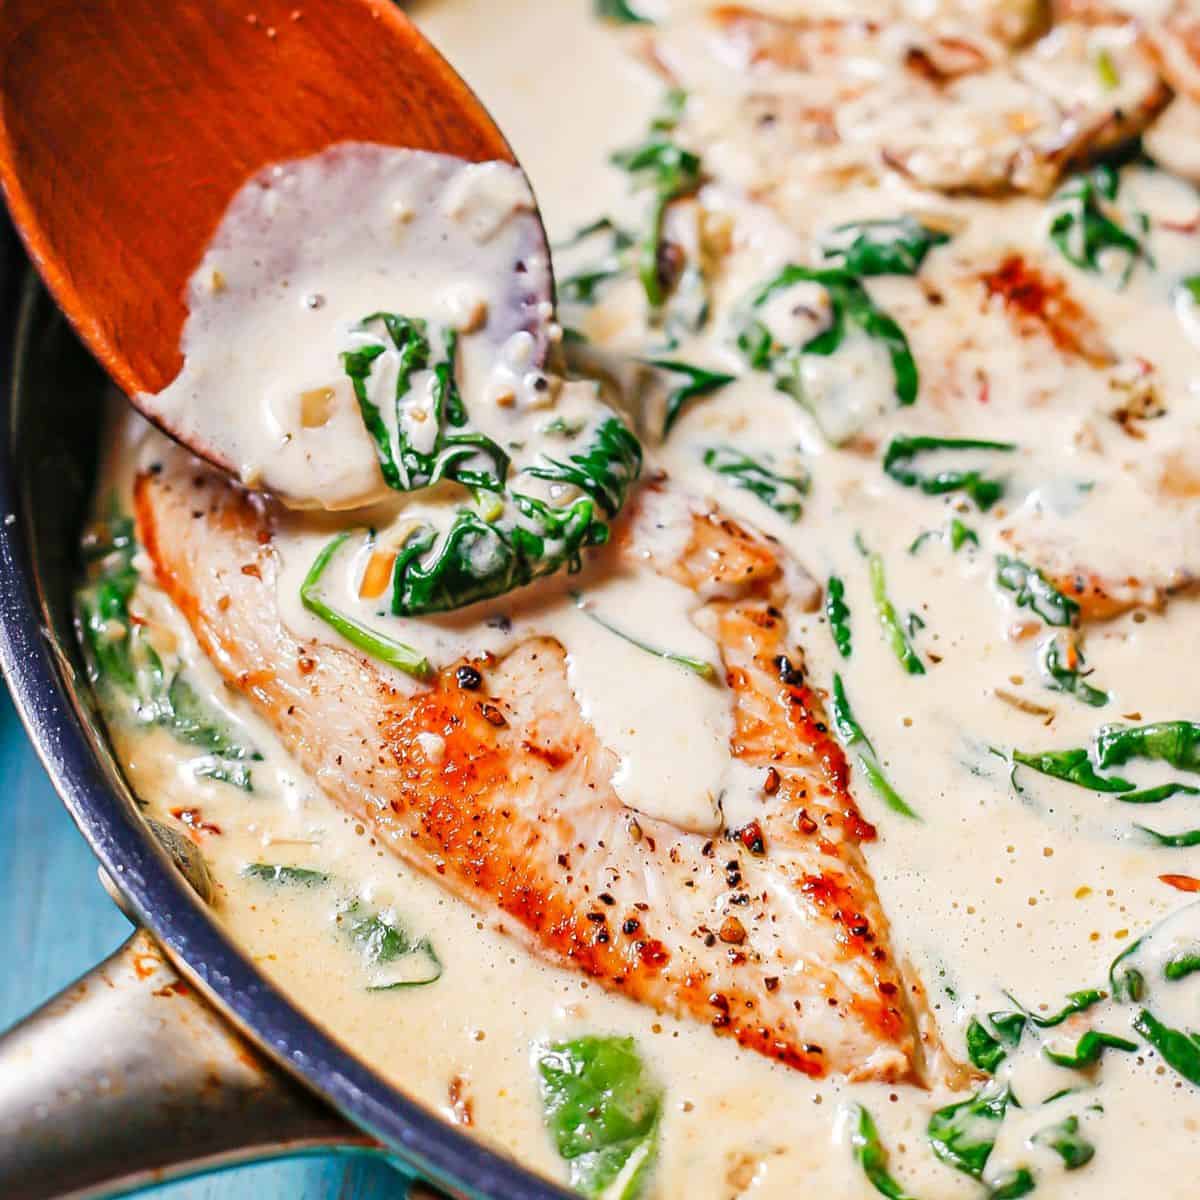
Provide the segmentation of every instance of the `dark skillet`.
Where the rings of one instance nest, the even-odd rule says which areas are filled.
[[[77,569],[77,546],[93,478],[105,379],[37,283],[5,225],[0,238],[0,660],[19,712],[55,787],[141,932],[107,963],[0,1040],[0,1191],[7,1200],[105,1194],[199,1169],[304,1149],[343,1148],[384,1154],[405,1174],[436,1183],[453,1195],[502,1200],[565,1200],[565,1193],[479,1144],[385,1082],[314,1024],[234,946],[140,818],[97,720],[72,627],[71,595]]]

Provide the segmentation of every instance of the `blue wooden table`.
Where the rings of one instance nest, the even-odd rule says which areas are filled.
[[[4,686],[0,685],[0,858],[0,1029],[8,1027],[107,955],[128,935],[131,928],[100,886],[92,854],[55,795],[22,730]],[[393,1200],[402,1193],[396,1175],[379,1162],[330,1156],[259,1165],[151,1190],[143,1194],[161,1200]]]

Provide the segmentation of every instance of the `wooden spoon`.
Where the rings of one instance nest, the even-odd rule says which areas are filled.
[[[185,289],[229,201],[248,178],[267,164],[313,154],[340,140],[360,140],[451,154],[470,161],[516,161],[507,142],[473,92],[390,0],[0,0],[0,177],[10,210],[36,267],[77,330],[120,388],[131,397],[159,392],[181,369],[180,337],[186,315]],[[192,437],[189,448],[228,470],[235,467]]]

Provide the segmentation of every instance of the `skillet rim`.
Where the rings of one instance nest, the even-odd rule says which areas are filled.
[[[310,1019],[233,944],[158,845],[128,799],[114,788],[100,762],[100,751],[89,736],[74,689],[90,686],[75,678],[70,654],[57,647],[29,513],[24,508],[28,470],[17,453],[26,414],[22,399],[32,338],[58,313],[5,221],[0,233],[0,539],[0,668],[26,731],[58,795],[94,853],[143,924],[214,1005],[265,1054],[363,1130],[377,1137],[406,1165],[433,1182],[485,1200],[570,1200],[571,1194],[474,1139],[383,1080]]]

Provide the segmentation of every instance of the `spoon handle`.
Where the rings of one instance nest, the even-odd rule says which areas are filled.
[[[96,1197],[223,1166],[317,1150],[385,1155],[383,1149],[258,1055],[179,976],[147,933],[138,931],[110,957],[0,1038],[0,1194],[8,1200],[41,1200]]]

